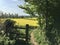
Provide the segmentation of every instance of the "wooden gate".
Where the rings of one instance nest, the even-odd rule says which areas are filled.
[[[11,38],[14,39],[10,36],[12,36],[11,34],[14,34],[14,33],[15,32],[11,33],[12,32],[8,30],[11,28],[20,29],[24,29],[25,31],[25,41],[27,45],[29,41],[29,24],[26,24],[25,28],[21,27],[23,28],[19,27],[10,27],[6,25],[6,32],[5,30],[6,34],[7,37],[8,33],[10,33],[9,37],[10,37],[11,40]],[[10,45],[10,41],[9,44]]]

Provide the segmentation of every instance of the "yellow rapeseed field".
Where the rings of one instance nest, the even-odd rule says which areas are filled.
[[[16,25],[22,26],[26,26],[24,25],[29,24],[31,26],[38,26],[38,22],[39,21],[35,20],[23,19],[19,18],[21,19],[17,18],[19,19],[10,19],[16,21]]]
[[[38,23],[37,18],[4,18],[2,19],[3,23],[6,19],[10,19],[16,22],[15,25],[22,26],[26,26],[26,24],[29,24],[31,26],[38,26]]]

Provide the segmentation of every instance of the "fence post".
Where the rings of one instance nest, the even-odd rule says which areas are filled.
[[[28,39],[29,31],[29,24],[26,24],[26,43],[28,43]]]

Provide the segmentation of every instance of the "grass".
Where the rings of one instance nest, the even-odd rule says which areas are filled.
[[[36,42],[40,45],[48,45],[49,42],[46,38],[45,32],[43,30],[37,29],[33,31],[35,39]]]

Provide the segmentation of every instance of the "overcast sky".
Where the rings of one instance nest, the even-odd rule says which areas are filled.
[[[24,5],[25,1],[24,3],[24,0],[0,0],[0,11],[4,12],[5,14],[5,12],[8,13],[18,13],[20,15],[26,15],[28,14],[24,13],[23,9],[21,9],[16,5]]]

